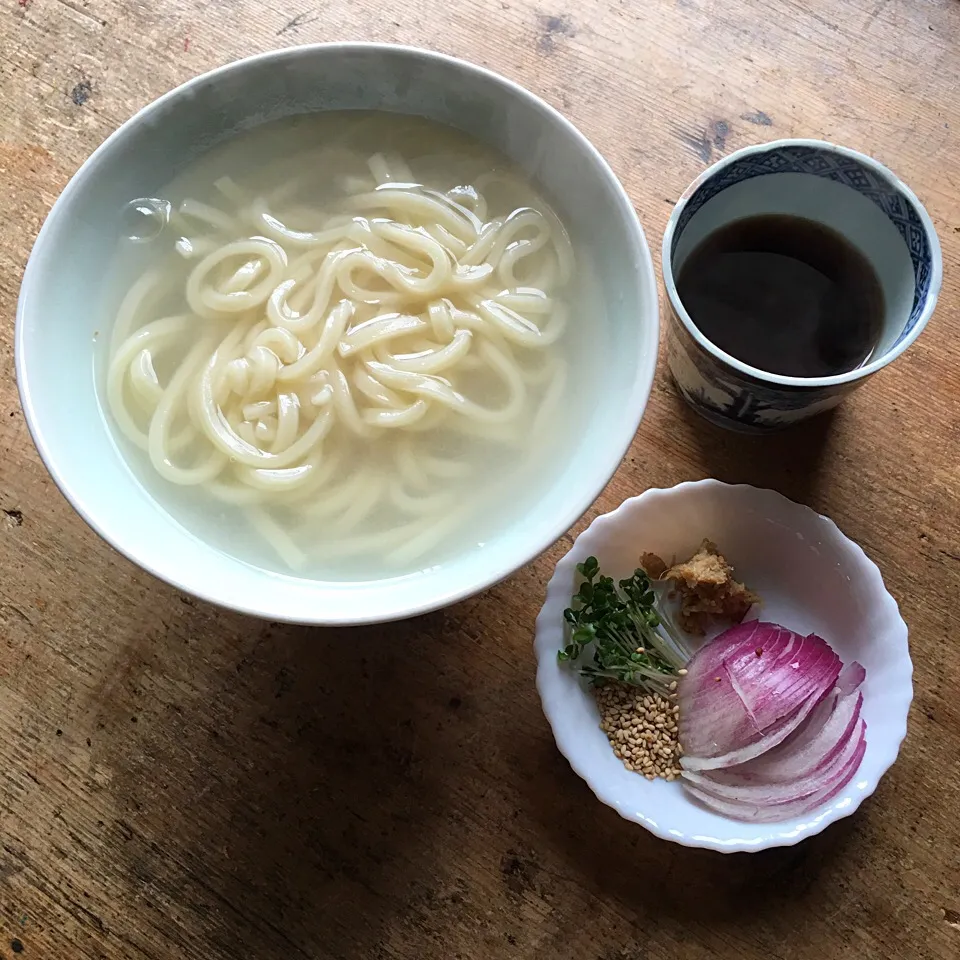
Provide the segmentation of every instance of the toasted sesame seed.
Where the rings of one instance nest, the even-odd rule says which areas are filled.
[[[656,694],[638,695],[635,687],[612,683],[597,689],[596,697],[601,716],[600,726],[610,743],[615,755],[624,763],[625,768],[652,780],[658,777],[673,781],[681,774],[679,763],[682,752],[678,739],[679,707],[675,705],[675,694],[662,695]],[[671,690],[676,688],[675,680],[671,685]]]

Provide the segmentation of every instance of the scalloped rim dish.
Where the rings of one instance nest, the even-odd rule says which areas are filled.
[[[559,562],[548,585],[546,600],[536,620],[537,688],[559,750],[600,800],[661,838],[689,846],[728,852],[753,852],[772,847],[792,845],[825,829],[829,824],[853,813],[874,790],[897,756],[906,732],[907,717],[913,694],[907,628],[876,564],[829,519],[770,490],[706,480],[683,483],[668,489],[653,489],[623,502],[616,510],[596,518]],[[629,549],[635,544],[635,554],[654,547],[639,541],[638,528],[685,503],[700,508],[707,504],[728,522],[736,509],[792,534],[820,560],[821,552],[842,558],[829,573],[845,589],[858,592],[850,603],[859,602],[865,594],[870,601],[869,636],[878,640],[870,652],[874,660],[864,689],[865,707],[872,702],[874,719],[868,725],[868,748],[856,775],[832,802],[808,815],[779,823],[752,824],[724,818],[701,807],[677,782],[649,781],[626,771],[614,756],[598,727],[599,714],[585,685],[555,659],[563,634],[563,610],[569,605],[576,564],[592,554],[598,556],[604,570],[604,552]],[[700,535],[718,539],[710,529]],[[586,722],[596,716],[591,728]]]

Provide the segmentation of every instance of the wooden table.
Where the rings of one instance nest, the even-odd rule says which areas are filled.
[[[231,0],[0,0],[0,447],[0,956],[65,960],[192,957],[208,960],[568,958],[572,960],[950,958],[960,957],[960,616],[958,256],[960,251],[960,4],[955,0],[595,0],[552,5],[523,0]],[[709,476],[770,486],[829,515],[877,561],[911,628],[917,694],[901,759],[858,814],[797,848],[725,857],[660,842],[597,803],[554,748],[533,687],[532,623],[561,544],[490,592],[437,614],[380,629],[316,630],[259,622],[211,608],[149,578],[96,538],[69,508],[37,459],[19,408],[13,374],[13,318],[20,277],[36,232],[51,203],[85,156],[133,111],[185,79],[228,60],[276,46],[347,37],[421,44],[485,64],[528,86],[570,116],[609,159],[631,195],[655,250],[675,197],[706,164],[741,145],[782,136],[824,136],[866,151],[901,172],[926,203],[943,241],[946,281],[938,313],[918,343],[835,414],[773,439],[742,439],[711,429],[685,410],[661,371],[635,445],[590,517],[651,486]]]

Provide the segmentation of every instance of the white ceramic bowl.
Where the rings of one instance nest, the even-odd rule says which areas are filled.
[[[857,809],[895,760],[904,735],[912,691],[912,666],[908,651],[907,628],[874,563],[828,519],[769,490],[705,480],[647,492],[592,522],[557,566],[536,624],[537,686],[559,748],[600,800],[663,839],[724,852],[753,851],[796,843]],[[618,579],[630,575],[637,566],[640,553],[649,550],[669,559],[691,556],[705,536],[714,541],[745,583],[762,597],[761,617],[802,633],[816,632],[830,642],[845,663],[857,659],[866,669],[862,715],[867,723],[867,749],[857,774],[833,801],[808,815],[779,823],[752,824],[726,818],[699,805],[677,782],[650,781],[623,768],[599,727],[599,714],[589,687],[555,657],[563,639],[563,613],[580,578],[574,566],[592,554],[599,559],[601,571]]]
[[[649,396],[658,350],[658,302],[651,256],[631,202],[603,158],[564,117],[523,88],[484,69],[444,56],[410,48],[363,43],[319,45],[276,51],[231,64],[188,82],[142,110],[102,144],[71,180],[43,225],[26,269],[17,311],[16,365],[23,410],[39,452],[57,484],[82,517],[108,542],[147,570],[183,590],[222,605],[271,619],[307,623],[354,623],[384,621],[438,608],[478,591],[503,578],[544,550],[588,509],[615,470],[634,435]],[[566,462],[544,465],[537,504],[520,525],[504,531],[485,545],[417,576],[363,583],[320,583],[269,573],[227,556],[195,538],[170,517],[138,483],[117,452],[95,394],[92,367],[94,333],[109,324],[91,305],[100,303],[104,258],[113,246],[117,211],[132,198],[152,195],[186,161],[233,131],[291,114],[363,107],[420,115],[464,129],[518,162],[552,199],[575,238],[587,238],[609,300],[603,335],[611,345],[604,363],[592,374],[594,407]]]

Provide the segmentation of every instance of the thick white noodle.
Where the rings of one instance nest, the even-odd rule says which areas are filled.
[[[186,198],[175,209],[167,258],[136,279],[120,306],[112,332],[106,375],[106,399],[120,433],[147,453],[155,470],[171,484],[201,487],[217,500],[236,508],[287,567],[298,572],[339,557],[374,557],[402,567],[415,563],[460,529],[478,507],[471,490],[477,459],[449,453],[485,441],[518,447],[547,433],[566,389],[567,367],[551,348],[568,324],[563,291],[575,272],[571,244],[556,214],[520,181],[500,171],[442,191],[416,181],[417,167],[392,150],[361,159],[343,142],[311,155],[298,169],[339,171],[326,176],[336,198],[324,209],[309,197],[310,174],[295,172],[264,194],[222,176],[212,184],[213,205]]]

